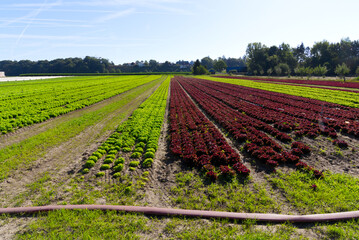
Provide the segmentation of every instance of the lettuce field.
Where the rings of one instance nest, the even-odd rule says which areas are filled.
[[[333,213],[359,210],[359,82],[347,82],[271,79],[231,77],[149,75],[129,76],[99,76],[71,77],[42,80],[0,82],[0,203],[2,208],[56,205],[124,205],[250,213],[270,213],[296,215]],[[0,235],[5,239],[194,239],[359,239],[358,220],[303,224],[287,223],[265,223],[252,220],[232,221],[225,219],[211,219],[176,217],[160,217],[130,213],[82,210],[74,211],[63,210],[46,213],[19,215],[4,215],[0,217]]]

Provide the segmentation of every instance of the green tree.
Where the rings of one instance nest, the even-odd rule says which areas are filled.
[[[356,69],[356,76],[359,76],[359,65]]]
[[[192,71],[193,74],[196,75],[201,75],[208,74],[208,70],[202,65],[201,64],[199,60],[197,59],[193,66]]]
[[[350,72],[350,68],[344,63],[340,64],[342,65],[338,64],[335,70],[335,73],[341,77],[343,77],[344,83],[346,79],[345,80],[345,76]]]
[[[197,67],[197,74],[200,75],[205,75],[209,74],[208,70],[202,65],[200,65],[198,69]]]
[[[274,70],[277,76],[281,76],[282,74],[282,70],[280,66],[278,65],[274,67]]]
[[[213,66],[213,67],[216,71],[221,72],[225,69],[227,68],[227,66],[225,62],[221,59],[220,59],[216,61],[215,62]]]
[[[282,70],[282,74],[286,76],[291,74],[291,69],[287,63],[280,63],[279,66]]]
[[[312,76],[313,70],[314,69],[310,67],[306,67],[305,70],[305,74],[306,74],[308,79]]]
[[[201,59],[201,66],[202,64],[205,68],[206,66],[206,69],[210,69],[213,68],[214,62],[209,56],[207,57],[205,57]]]
[[[313,70],[313,74],[316,76],[322,76],[324,79],[326,72],[327,74],[328,70],[326,66],[322,66],[320,65],[316,67]]]
[[[275,70],[276,75],[281,76],[289,75],[291,72],[291,70],[289,66],[287,65],[289,64],[283,63],[279,63],[278,65],[274,67],[274,72]]]
[[[293,48],[293,55],[299,64],[301,64],[305,62],[308,57],[307,53],[309,52],[309,47],[306,48],[302,42],[301,45],[300,45],[295,48]]]
[[[316,42],[311,49],[311,67],[315,67],[320,65],[325,66],[323,65],[333,66],[333,58],[335,54],[333,46],[327,41],[325,40],[321,42]]]
[[[268,57],[268,49],[266,46],[259,42],[254,42],[256,43],[252,43],[248,44],[246,51],[246,62],[248,69],[249,73],[252,73],[256,75],[263,70],[267,70],[266,66],[268,63],[267,59]]]
[[[306,68],[304,67],[297,67],[295,70],[296,74],[302,77],[305,75],[306,75]]]

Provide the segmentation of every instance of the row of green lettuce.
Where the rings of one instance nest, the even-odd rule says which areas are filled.
[[[99,177],[106,175],[106,170],[108,175],[114,178],[121,178],[121,172],[125,171],[134,171],[139,168],[147,168],[152,166],[154,156],[158,148],[158,141],[160,136],[166,108],[169,85],[171,77],[167,78],[154,93],[135,110],[128,120],[122,123],[117,129],[87,160],[82,171],[85,174],[92,173]]]
[[[62,78],[52,80],[40,81],[31,81],[9,82],[0,84],[0,132],[4,134],[11,132],[19,128],[42,122],[46,120],[93,104],[122,93],[139,86],[150,82],[161,77],[157,74],[152,76],[140,76],[84,77]]]

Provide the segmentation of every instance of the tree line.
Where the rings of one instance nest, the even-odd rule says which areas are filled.
[[[8,60],[0,61],[0,71],[5,71],[7,76],[15,76],[23,74],[59,73],[132,73],[155,72],[190,72],[192,66],[191,62],[185,61],[179,61],[175,63],[168,62],[160,63],[155,60],[145,61],[139,61],[117,65],[107,59],[87,56],[84,58],[73,58],[57,59],[49,61],[48,60],[32,61],[29,60],[13,61]]]
[[[21,74],[62,73],[140,73],[163,72],[191,72],[195,63],[192,61],[178,61],[174,63],[167,61],[161,63],[155,60],[131,62],[117,65],[107,59],[87,56],[84,58],[73,58],[57,59],[49,61],[48,60],[32,61],[29,60],[13,61],[8,60],[0,61],[0,71],[5,71],[7,76],[16,76]],[[228,66],[245,66],[244,60],[240,58],[227,58],[223,57],[213,61],[210,57],[206,57],[201,60],[201,64],[207,69],[216,69],[216,71],[221,71]],[[206,69],[205,72],[209,72]]]
[[[260,42],[252,43],[248,44],[245,56],[237,58],[231,58],[221,57],[217,59],[213,59],[206,57],[196,61],[183,61],[171,62],[167,61],[160,63],[155,60],[131,62],[117,65],[107,59],[87,56],[84,58],[68,58],[62,59],[33,61],[27,60],[15,61],[5,60],[0,62],[0,71],[5,71],[6,75],[13,76],[32,73],[36,74],[47,73],[124,73],[179,72],[191,72],[195,74],[207,74],[210,72],[221,72],[228,68],[247,67],[249,75],[278,76],[286,76],[290,75],[303,76],[309,76],[313,75],[317,76],[352,75],[359,75],[359,41],[352,41],[347,38],[337,43],[330,43],[327,41],[316,42],[312,47],[305,46],[303,43],[296,47],[292,48],[289,44],[283,43],[281,45],[268,47]]]
[[[282,43],[281,45],[268,47],[260,42],[252,43],[248,44],[245,58],[248,69],[248,73],[252,75],[281,76],[293,75],[302,76],[309,76],[313,75],[317,76],[352,75],[359,75],[359,41],[351,41],[350,39],[346,38],[337,43],[330,43],[325,40],[320,42],[316,42],[312,47],[305,46],[303,43],[292,49],[289,44]]]

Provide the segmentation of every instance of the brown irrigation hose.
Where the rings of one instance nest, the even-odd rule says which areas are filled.
[[[0,208],[0,214],[9,214],[32,213],[51,211],[63,209],[72,210],[76,209],[99,210],[110,210],[128,212],[142,213],[146,215],[176,216],[196,217],[207,218],[223,218],[240,220],[251,219],[263,222],[290,222],[294,223],[315,222],[335,221],[346,220],[357,218],[359,218],[359,211],[345,212],[325,214],[303,215],[290,215],[272,214],[250,213],[244,213],[226,212],[214,211],[192,210],[161,208],[151,207],[129,206],[103,205],[51,205],[49,206],[29,207],[7,208]]]

